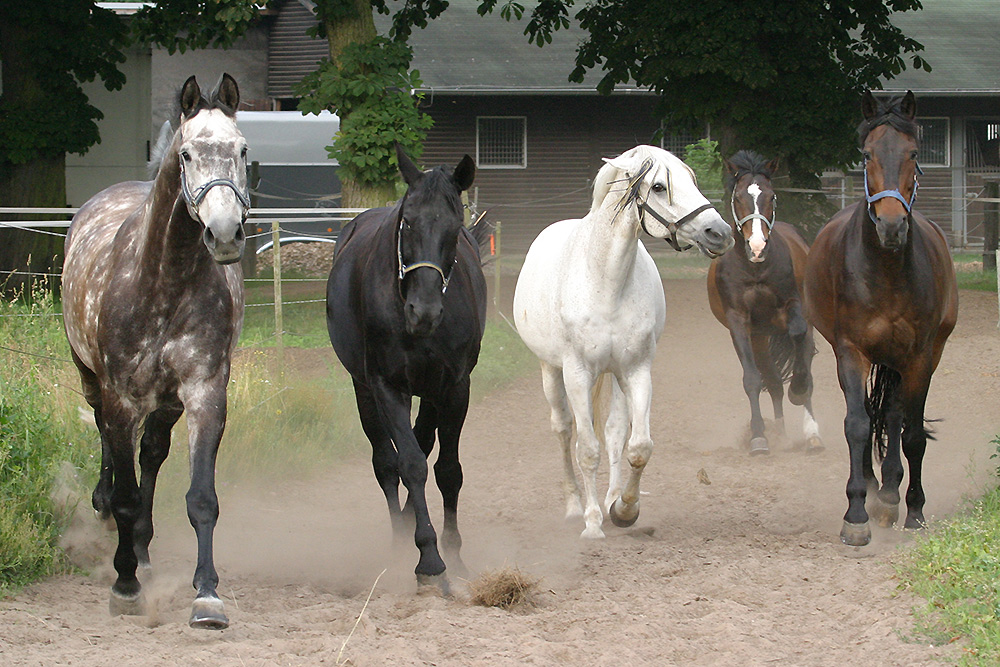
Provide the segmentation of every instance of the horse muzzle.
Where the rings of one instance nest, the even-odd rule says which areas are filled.
[[[713,259],[717,258],[733,248],[735,243],[730,225],[716,214],[715,218],[703,227],[697,234],[694,240],[703,254]]]
[[[214,261],[222,265],[238,262],[242,257],[246,240],[242,224],[238,224],[233,231],[227,234],[221,234],[214,231],[212,227],[206,226],[203,233],[203,240]]]
[[[877,218],[875,224],[876,231],[881,245],[884,249],[895,251],[900,249],[906,245],[908,236],[909,224],[909,215],[901,215],[888,220],[881,217]]]

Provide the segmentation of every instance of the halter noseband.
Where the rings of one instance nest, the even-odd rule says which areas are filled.
[[[733,219],[736,223],[737,230],[741,231],[744,224],[751,220],[758,219],[765,223],[769,232],[772,230],[776,216],[776,206],[773,212],[772,218],[769,219],[764,215],[754,212],[742,218],[737,218],[737,215],[735,211],[735,189],[731,198],[731,207]]]
[[[240,190],[233,180],[221,178],[211,180],[199,186],[192,193],[187,182],[183,158],[179,163],[182,194],[185,200],[194,210],[200,222],[199,207],[211,188],[220,185],[230,187],[243,208],[242,219],[246,220],[251,204],[249,193]]]
[[[442,285],[441,294],[446,293],[454,267],[458,261],[457,253],[454,261],[447,274],[444,271],[441,266],[433,262],[427,261],[420,261],[406,265],[403,260],[402,253],[402,231],[406,221],[404,217],[400,214],[400,221],[397,234],[398,279],[401,283],[407,273],[419,268],[431,268],[438,272],[442,279]]]
[[[873,223],[877,223],[873,206],[874,202],[886,198],[894,198],[900,201],[903,205],[908,215],[911,214],[912,206],[916,196],[919,185],[917,174],[923,175],[922,169],[917,164],[914,176],[914,186],[909,200],[905,199],[899,189],[888,190],[884,190],[872,195],[870,193],[867,170],[868,158],[864,159],[864,183],[868,214]]]

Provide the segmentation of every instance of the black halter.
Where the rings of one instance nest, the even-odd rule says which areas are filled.
[[[645,232],[651,235],[645,224],[645,213],[648,213],[666,227],[670,233],[670,236],[663,239],[677,251],[685,251],[694,246],[691,245],[681,246],[677,239],[677,233],[682,226],[693,219],[706,210],[714,208],[711,203],[707,203],[691,211],[676,221],[669,221],[648,205],[647,201],[637,200],[637,205],[640,211],[640,224]]]
[[[248,192],[241,191],[233,180],[221,178],[211,180],[199,186],[192,193],[187,182],[183,158],[179,163],[182,194],[185,200],[195,213],[200,223],[199,207],[211,188],[220,185],[230,187],[243,208],[242,218],[244,222],[251,207],[251,200]]]

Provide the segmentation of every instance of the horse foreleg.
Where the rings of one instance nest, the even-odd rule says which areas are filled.
[[[815,418],[812,405],[813,381],[811,370],[812,360],[816,353],[813,335],[813,328],[809,326],[801,312],[801,306],[797,304],[790,314],[789,331],[793,347],[793,371],[788,393],[790,404],[803,406],[802,430],[805,441],[805,454],[815,454],[821,452],[825,447],[820,437],[818,424]]]
[[[772,403],[772,411],[776,426],[777,433],[784,437],[785,431],[783,408],[784,390],[783,377],[770,348],[772,336],[768,335],[756,334],[751,337],[756,366],[761,372],[762,383],[769,395]]]
[[[839,382],[844,393],[847,409],[845,420],[845,436],[849,447],[850,471],[846,492],[848,500],[848,506],[840,536],[843,543],[854,546],[863,546],[869,543],[871,535],[865,503],[868,487],[868,471],[871,467],[870,422],[865,406],[865,379],[870,364],[855,347],[842,342],[835,350]]]
[[[580,537],[597,539],[605,537],[601,525],[603,521],[603,514],[597,499],[597,489],[596,474],[600,457],[600,445],[594,429],[592,395],[591,391],[594,379],[594,375],[580,364],[568,365],[563,368],[563,379],[569,404],[573,412],[577,435],[576,452],[576,462],[580,469],[583,482],[585,501],[583,514],[586,526]]]
[[[908,464],[909,478],[906,496],[907,514],[904,527],[910,529],[919,529],[926,526],[926,521],[922,510],[925,502],[925,497],[922,485],[922,461],[925,453],[928,434],[924,422],[924,412],[931,373],[925,370],[910,382],[905,377],[902,387],[904,394],[905,417],[903,426],[902,445]]]
[[[543,391],[550,406],[550,421],[552,430],[558,439],[563,461],[563,488],[565,504],[565,519],[570,520],[583,516],[583,509],[579,484],[577,478],[572,447],[573,421],[567,398],[565,386],[560,368],[541,362]]]
[[[629,425],[628,403],[624,393],[620,387],[616,378],[611,374],[611,388],[610,404],[607,418],[604,428],[604,439],[609,465],[609,483],[604,505],[605,510],[610,513],[613,505],[619,498],[622,493],[621,459],[628,435]]]
[[[730,332],[733,345],[743,369],[743,387],[748,399],[751,411],[751,426],[750,455],[767,454],[769,450],[767,440],[764,433],[764,424],[760,408],[760,394],[762,390],[762,377],[756,365],[750,338],[744,318],[734,311],[730,310],[727,314],[727,326]]]
[[[135,526],[140,513],[141,502],[135,473],[134,448],[137,426],[137,414],[120,403],[116,396],[105,394],[102,403],[102,451],[107,452],[113,471],[112,476],[113,480],[109,495],[110,509],[116,523],[118,532],[118,544],[113,563],[118,576],[112,588],[109,608],[112,615],[137,615],[143,613],[143,603],[141,597],[141,585],[136,575],[138,562],[135,550]]]
[[[443,501],[444,520],[441,542],[451,568],[460,576],[467,576],[468,571],[461,559],[460,553],[462,541],[457,522],[457,508],[459,495],[463,482],[463,473],[459,458],[459,442],[462,429],[468,411],[470,384],[467,376],[453,388],[446,403],[443,403],[439,412],[438,430],[440,445],[440,451],[434,467],[436,483],[442,495]]]
[[[372,447],[372,464],[375,477],[386,499],[392,530],[394,546],[399,546],[404,536],[412,530],[412,526],[408,527],[400,507],[399,488],[398,456],[390,436],[383,426],[378,406],[370,389],[356,380],[353,383],[362,428]]]
[[[217,593],[218,575],[214,565],[213,542],[214,531],[219,515],[219,504],[215,486],[215,471],[217,456],[225,424],[227,407],[226,385],[229,377],[222,377],[209,386],[182,387],[180,396],[188,412],[190,475],[190,486],[186,495],[187,513],[197,537],[198,555],[193,584],[197,592],[189,622],[192,627],[207,629],[225,629],[229,622],[224,610],[224,605]]]
[[[633,525],[639,516],[640,484],[641,476],[652,453],[653,445],[651,438],[649,421],[651,405],[652,383],[649,365],[643,365],[624,377],[622,383],[629,409],[631,429],[625,454],[630,466],[630,475],[619,500],[613,503],[608,515],[616,526],[623,527]]]
[[[149,546],[154,533],[152,515],[156,480],[160,468],[169,453],[171,429],[182,414],[182,410],[161,409],[152,413],[146,418],[140,444],[139,462],[141,474],[139,488],[141,504],[141,509],[135,528],[135,549],[140,567],[150,567]]]
[[[428,472],[427,460],[420,448],[410,424],[411,399],[408,395],[404,395],[379,378],[372,387],[373,395],[378,404],[379,413],[385,421],[384,425],[396,448],[399,476],[408,493],[407,505],[412,506],[415,521],[414,540],[421,555],[415,570],[419,584],[437,584],[444,593],[449,593],[447,580],[444,576],[445,564],[440,556],[437,545],[437,536],[430,519],[426,501],[425,489]]]

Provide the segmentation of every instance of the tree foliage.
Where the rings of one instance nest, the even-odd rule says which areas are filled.
[[[660,94],[666,125],[687,128],[710,122],[724,155],[743,147],[769,155],[781,155],[796,181],[807,183],[826,167],[847,165],[856,161],[857,151],[853,132],[862,91],[881,88],[881,81],[902,72],[908,59],[914,68],[931,69],[919,53],[924,47],[890,23],[892,13],[921,9],[920,0],[775,0],[771,2],[738,3],[727,0],[663,0],[653,3],[643,0],[540,0],[531,12],[525,31],[530,41],[541,46],[551,41],[553,32],[569,27],[571,15],[588,34],[578,48],[575,67],[568,78],[579,83],[591,71],[601,75],[597,90],[608,94],[616,85],[631,80]],[[481,10],[491,11],[499,0],[483,0]],[[524,8],[514,0],[505,5]]]
[[[414,160],[421,154],[423,140],[432,122],[429,116],[419,111],[410,91],[422,85],[417,71],[408,71],[413,52],[406,44],[379,37],[370,42],[353,44],[344,49],[338,64],[327,58],[322,61],[318,70],[306,76],[296,91],[303,97],[298,108],[306,113],[317,113],[328,108],[336,111],[341,117],[340,131],[327,151],[340,162],[339,177],[368,185],[377,185],[396,180],[397,170],[394,143],[398,142]]]

